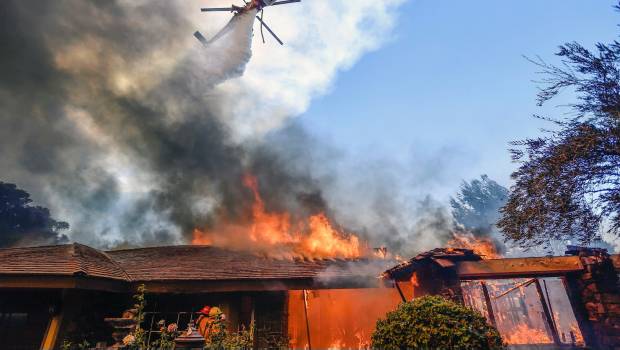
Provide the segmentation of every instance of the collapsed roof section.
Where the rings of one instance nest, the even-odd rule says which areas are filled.
[[[472,249],[452,248],[437,248],[430,251],[419,254],[411,259],[391,268],[384,272],[383,276],[386,278],[399,281],[409,280],[414,273],[420,269],[428,268],[434,266],[441,268],[448,268],[455,267],[457,262],[470,261],[478,261],[482,260],[481,256],[475,253]]]
[[[581,272],[584,268],[580,257],[575,255],[492,259],[484,259],[472,250],[456,248],[440,248],[422,253],[411,259],[385,271],[382,276],[386,279],[400,281],[409,281],[416,272],[426,274],[430,279],[435,274],[448,272],[461,280],[482,279],[492,279],[530,277],[561,276],[572,273]],[[611,259],[620,267],[620,259],[619,255],[612,255]],[[575,253],[568,250],[567,254]]]

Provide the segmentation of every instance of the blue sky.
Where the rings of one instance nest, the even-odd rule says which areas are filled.
[[[535,113],[559,117],[565,110],[555,106],[570,100],[570,93],[540,109],[535,103],[537,68],[522,57],[538,55],[549,62],[558,62],[554,55],[559,44],[574,40],[590,46],[598,41],[607,42],[616,39],[619,32],[620,14],[613,10],[614,1],[539,0],[517,1],[458,1],[412,0],[404,3],[392,38],[379,50],[364,56],[355,66],[339,75],[328,94],[313,101],[309,110],[301,118],[301,122],[316,136],[333,144],[350,158],[387,159],[410,170],[434,164],[429,175],[413,171],[412,176],[435,176],[440,196],[453,193],[462,179],[470,179],[484,172],[505,186],[510,184],[510,174],[515,168],[507,151],[509,141],[539,134],[539,129],[550,125],[530,117]]]

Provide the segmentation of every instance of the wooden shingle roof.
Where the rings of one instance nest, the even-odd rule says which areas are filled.
[[[127,280],[128,276],[120,266],[105,253],[85,245],[74,243],[74,244],[51,246],[16,248],[0,249],[0,275],[36,275],[59,276],[86,276],[119,280]]]
[[[384,278],[399,280],[409,280],[413,272],[420,268],[425,268],[430,264],[435,264],[443,268],[455,267],[455,262],[464,261],[478,261],[482,260],[481,256],[477,254],[471,249],[455,248],[437,248],[432,250],[418,254],[418,255],[387,270],[383,274]]]
[[[254,286],[285,281],[291,286],[313,286],[318,288],[337,284],[347,287],[367,284],[378,276],[392,261],[382,261],[363,259],[277,259],[245,252],[237,252],[209,246],[170,246],[120,250],[104,252],[81,244],[69,244],[54,246],[0,249],[0,288],[15,286],[15,278],[22,278],[20,286],[29,286],[35,282],[50,281],[60,278],[75,278],[82,280],[93,278],[102,281],[115,281],[129,287],[143,283],[150,284],[165,291],[171,283],[182,281],[183,285],[176,284],[176,289],[199,283],[208,284],[213,290],[225,285],[232,290],[245,281],[252,282]]]
[[[351,277],[354,273],[350,266],[360,264],[362,260],[348,260],[322,259],[318,260],[304,259],[276,259],[244,252],[232,251],[209,246],[170,246],[166,247],[158,247],[111,251],[106,253],[120,264],[133,281],[168,280],[212,280],[275,279],[295,279],[325,277]]]

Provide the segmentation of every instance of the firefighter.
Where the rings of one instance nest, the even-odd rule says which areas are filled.
[[[210,306],[205,306],[198,312],[199,316],[196,321],[196,326],[201,335],[206,339],[208,334],[208,329],[210,324],[209,322],[209,318]]]
[[[200,333],[205,339],[209,340],[211,337],[213,335],[220,332],[221,328],[220,324],[224,321],[225,317],[220,308],[216,307],[205,306],[198,312],[199,316],[196,322],[197,328]]]

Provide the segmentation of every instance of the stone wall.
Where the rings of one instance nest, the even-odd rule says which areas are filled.
[[[582,318],[586,320],[588,324],[582,325],[586,338],[586,342],[592,347],[598,349],[620,349],[620,293],[618,275],[611,258],[604,249],[583,249],[571,249],[567,253],[580,256],[581,261],[584,266],[584,273],[570,277],[569,286],[573,289],[572,298],[578,297],[581,307],[576,308],[583,313]]]

